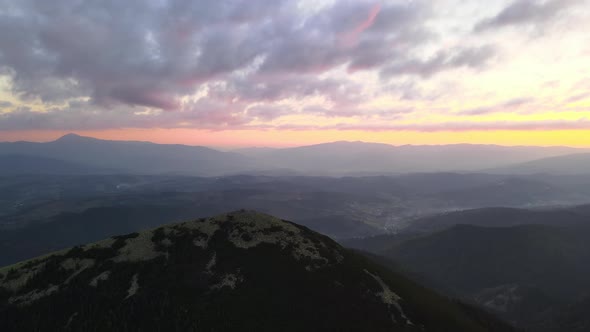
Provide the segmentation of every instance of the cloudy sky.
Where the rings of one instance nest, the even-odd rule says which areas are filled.
[[[590,0],[334,0],[112,0],[98,1],[66,0],[0,0],[0,140],[50,140],[68,132],[113,139],[130,139],[218,146],[288,146],[340,140],[358,140],[405,144],[477,143],[590,146]]]

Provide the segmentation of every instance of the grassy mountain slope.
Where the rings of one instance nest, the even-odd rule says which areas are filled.
[[[590,295],[590,268],[587,263],[590,259],[590,229],[587,205],[573,208],[543,211],[491,208],[451,213],[419,220],[404,233],[345,241],[346,246],[363,249],[388,257],[417,279],[445,294],[475,303],[497,313],[515,324],[537,331],[586,331],[575,327],[585,322],[581,314],[587,306],[582,300]]]
[[[439,282],[462,294],[470,294],[482,289],[487,289],[510,284],[525,285],[539,288],[556,297],[570,298],[579,294],[580,289],[590,289],[590,267],[586,264],[590,259],[590,245],[587,241],[589,231],[583,232],[579,230],[539,225],[525,225],[503,228],[491,228],[466,225],[458,225],[446,230],[404,242],[385,251],[386,255],[393,258],[403,266],[425,275],[435,276]]]

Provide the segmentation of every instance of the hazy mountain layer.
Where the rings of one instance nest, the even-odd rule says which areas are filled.
[[[22,155],[0,155],[0,174],[3,176],[10,176],[28,174],[66,174],[70,175],[81,174],[100,174],[113,172],[113,170],[108,170],[88,165],[77,163],[42,157]]]
[[[562,156],[549,157],[500,168],[492,171],[497,173],[512,174],[533,174],[537,173],[546,174],[569,175],[586,175],[590,174],[590,153],[576,153]]]
[[[0,155],[20,155],[49,158],[68,162],[79,163],[116,172],[147,174],[160,174],[171,173],[210,176],[215,176],[240,173],[287,175],[370,175],[427,172],[472,171],[502,167],[543,158],[583,152],[587,150],[564,147],[509,147],[489,145],[471,145],[467,144],[431,146],[395,146],[384,144],[357,142],[337,142],[293,148],[275,149],[241,149],[236,152],[223,152],[204,147],[128,141],[108,141],[69,134],[55,141],[46,143],[17,142],[11,143],[0,143]]]
[[[250,170],[254,167],[249,159],[239,154],[223,152],[203,147],[194,146],[163,144],[157,144],[146,142],[122,141],[110,141],[78,136],[73,134],[69,134],[55,141],[46,143],[17,142],[11,143],[0,143],[0,155],[21,155],[50,158],[69,162],[85,164],[100,168],[111,169],[115,172],[148,174],[177,173],[211,176]]]

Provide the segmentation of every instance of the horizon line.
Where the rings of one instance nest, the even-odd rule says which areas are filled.
[[[203,147],[226,152],[244,149],[283,149],[309,147],[313,146],[342,143],[356,143],[372,145],[385,145],[397,148],[404,147],[434,147],[457,146],[483,146],[494,147],[517,148],[565,148],[577,150],[589,150],[590,146],[552,145],[527,145],[525,144],[511,145],[484,143],[471,143],[467,142],[440,144],[399,144],[399,145],[383,142],[356,140],[334,140],[322,141],[310,144],[294,145],[287,144],[279,146],[249,145],[212,145],[177,143],[162,143],[149,140],[138,140],[112,139],[104,138],[83,134],[79,134],[75,132],[70,132],[65,134],[59,135],[55,138],[47,140],[2,140],[0,137],[0,143],[49,143],[58,141],[65,138],[74,136],[81,138],[85,138],[103,141],[120,142],[130,142],[147,143],[161,145],[178,145],[194,147]]]

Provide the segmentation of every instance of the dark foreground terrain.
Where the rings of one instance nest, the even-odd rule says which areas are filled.
[[[490,311],[510,322],[531,331],[569,332],[581,332],[590,331],[590,321],[587,317],[590,300],[590,218],[590,206],[582,206],[551,210],[532,210],[493,208],[456,212],[417,220],[402,233],[347,241],[346,245],[370,251],[394,261],[404,270],[441,293],[473,303]]]
[[[3,331],[328,331],[440,331],[455,332],[514,331],[510,327],[480,310],[441,297],[363,256],[342,247],[328,238],[298,225],[256,212],[240,211],[211,218],[164,226],[154,229],[111,238],[98,242],[65,250],[0,269],[0,325]]]

